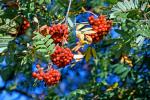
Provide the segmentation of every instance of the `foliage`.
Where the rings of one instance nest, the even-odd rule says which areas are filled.
[[[140,99],[148,100],[150,92],[150,42],[150,1],[148,0],[98,0],[1,0],[0,5],[0,76],[4,82],[3,86],[0,85],[0,92],[4,91],[11,92],[17,92],[28,97],[28,99],[40,99],[51,100],[60,99],[64,100],[89,99],[98,99],[102,100],[117,99],[126,99],[130,100],[135,99]],[[88,34],[95,33],[88,21],[88,17],[92,15],[96,18],[103,14],[113,21],[113,26],[109,33],[99,42],[95,43],[91,42],[91,38],[85,37],[85,33]],[[37,71],[36,64],[40,64],[46,72],[50,65],[61,72],[61,79],[58,85],[51,86],[44,86],[44,82],[35,80],[31,77],[33,71]],[[57,24],[64,24],[68,25],[69,35],[68,41],[61,44],[55,44],[50,34],[45,36],[40,33],[40,28],[45,25],[50,26]],[[58,45],[70,48],[74,54],[74,60],[68,65],[64,66],[64,68],[59,68],[52,63],[50,56],[54,51],[56,45]],[[24,34],[20,34],[21,29],[24,17],[30,22],[30,28],[26,29]],[[41,93],[36,93],[34,90],[39,87],[42,87]]]
[[[53,53],[55,44],[51,43],[54,41],[50,38],[52,36],[48,35],[45,37],[43,36],[39,33],[35,32],[34,34],[36,35],[33,37],[34,42],[33,40],[33,46],[35,46],[36,51],[38,51],[44,53],[46,52],[47,54],[45,55],[49,54],[52,54]]]

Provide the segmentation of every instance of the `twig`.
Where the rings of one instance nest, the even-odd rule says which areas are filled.
[[[49,62],[48,65],[48,69],[49,71],[52,67],[52,62]]]
[[[0,92],[4,90],[8,91],[9,92],[16,92],[23,95],[33,99],[39,99],[35,96],[37,95],[30,94],[27,92],[17,89],[10,90],[5,86],[1,87],[0,88]]]
[[[73,0],[69,0],[69,4],[68,9],[66,14],[65,23],[67,24],[68,15],[69,13],[72,1]]]
[[[90,13],[97,17],[99,16],[94,13],[90,11],[84,11]]]
[[[65,18],[63,18],[63,20],[59,23],[62,24],[65,20]]]
[[[18,18],[20,15],[15,16],[12,20],[11,18],[11,22]]]

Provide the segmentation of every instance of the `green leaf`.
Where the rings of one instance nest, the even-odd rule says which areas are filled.
[[[43,40],[46,42],[50,39],[51,35],[46,35],[45,39]]]
[[[53,40],[51,39],[49,39],[46,43],[45,45],[48,46],[52,44]]]
[[[40,45],[44,44],[44,41],[39,41],[35,42],[36,45]]]
[[[51,35],[47,35],[46,37],[42,36],[40,33],[36,32],[34,32],[35,36],[33,38],[34,41],[33,44],[36,48],[36,50],[43,53],[48,53],[44,55],[46,55],[50,53],[53,53],[54,52],[54,48],[55,44],[53,44],[53,39],[51,39]]]
[[[139,78],[136,82],[137,84],[142,82],[143,81],[142,77],[140,80]]]
[[[145,38],[142,36],[138,36],[136,40],[136,43],[139,45],[137,46],[142,46],[144,42]]]
[[[137,32],[136,33],[146,37],[149,38],[150,38],[150,32],[149,34],[150,30],[150,27],[147,25],[143,25],[141,26],[137,26]]]
[[[144,11],[148,3],[146,2],[141,6],[141,10]]]
[[[138,8],[139,1],[138,0],[134,0],[135,8]]]
[[[23,65],[27,63],[27,56],[23,57],[22,62],[21,60],[21,65]]]
[[[7,18],[5,21],[6,24],[8,24],[12,21],[11,20]]]
[[[0,71],[0,75],[1,75],[3,80],[6,81],[10,79],[11,78],[13,78],[15,68],[11,67],[6,67],[5,69],[1,70]]]
[[[7,47],[8,43],[14,39],[13,37],[7,36],[2,36],[4,37],[0,37],[0,47]]]
[[[129,1],[132,9],[134,9],[135,8],[133,0],[131,0]]]
[[[92,48],[92,55],[95,59],[96,57],[96,53],[95,48]]]
[[[47,50],[45,49],[39,49],[36,51],[43,52],[47,52]]]
[[[131,10],[132,7],[131,6],[130,1],[125,0],[124,4],[128,5],[128,10]]]
[[[85,88],[85,90],[78,89],[70,93],[73,95],[78,95],[76,94],[84,95],[88,92]]]
[[[127,70],[123,73],[122,73],[120,77],[123,79],[127,76],[130,71],[131,70]]]
[[[129,1],[125,0],[124,0],[124,4],[128,11],[129,9],[130,11],[131,7]]]
[[[137,0],[134,2],[133,0],[127,1],[129,0],[124,0],[124,2],[119,2],[115,5],[113,6],[111,10],[113,12],[110,14],[110,18],[113,18],[118,17],[116,18],[121,17],[119,18],[124,19],[120,16],[125,15],[127,16],[128,15],[128,11],[129,13],[130,11],[138,9],[138,1]]]
[[[38,3],[40,4],[44,3],[44,0],[39,0]]]
[[[55,44],[52,44],[52,45],[48,47],[48,51],[53,51],[54,50]]]
[[[129,70],[127,68],[122,66],[118,66],[114,71],[115,73],[120,74],[121,74],[127,70]]]
[[[72,27],[73,29],[74,25],[71,19],[68,17],[67,21],[68,19],[68,23],[70,26],[71,27]]]
[[[44,45],[37,45],[36,49],[37,47],[37,49],[42,48],[46,48],[46,46]]]
[[[43,37],[43,36],[39,34],[37,35],[32,39],[38,39],[36,40],[40,39],[40,41]]]
[[[7,49],[7,47],[0,47],[0,53],[1,53]]]
[[[35,35],[41,34],[38,32],[34,32]]]
[[[87,51],[85,53],[85,58],[87,62],[88,62],[92,55],[91,54],[91,47],[88,47]]]
[[[117,5],[124,13],[127,9],[125,8],[127,7],[125,7],[123,2],[118,2]]]
[[[31,4],[30,2],[30,7],[31,11],[34,11],[35,7],[34,9],[34,2],[32,2]]]
[[[51,2],[51,0],[45,0],[45,3],[50,4]]]
[[[117,6],[112,6],[114,7],[110,10],[116,12],[121,12],[121,9],[116,7]]]

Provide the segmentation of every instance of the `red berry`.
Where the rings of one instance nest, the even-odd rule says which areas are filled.
[[[33,72],[32,75],[32,77],[36,78],[37,76],[36,72]]]
[[[39,63],[38,65],[37,63],[36,68],[39,69],[40,67]]]
[[[68,48],[63,48],[59,46],[57,46],[54,52],[51,56],[52,62],[59,67],[64,67],[68,64],[70,63],[73,58],[73,55],[70,49]]]
[[[54,25],[49,28],[49,34],[52,35],[52,39],[54,40],[54,43],[59,44],[57,43],[61,43],[65,40],[63,39],[67,40],[68,38],[68,33],[69,35],[68,28],[65,24],[56,24],[58,25]]]
[[[51,67],[48,71],[44,72],[45,71],[41,70],[43,68],[39,68],[37,72],[33,72],[32,75],[33,77],[38,79],[39,80],[44,80],[44,81],[46,84],[52,86],[50,85],[54,85],[57,84],[60,80],[61,76],[60,72],[52,68]]]
[[[89,19],[89,23],[90,23],[93,29],[96,33],[94,34],[84,34],[90,36],[91,36],[91,37],[94,43],[95,42],[99,42],[102,38],[105,34],[106,35],[111,28],[112,24],[112,21],[111,20],[107,20],[105,15],[103,15],[99,16],[96,20],[94,17],[95,16],[91,16],[87,19]]]

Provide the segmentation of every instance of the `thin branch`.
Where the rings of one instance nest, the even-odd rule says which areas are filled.
[[[18,18],[19,17],[21,16],[19,15],[16,16],[12,19],[11,19],[10,23],[11,22]]]
[[[70,9],[72,1],[73,0],[69,0],[69,4],[68,9],[66,15],[65,22],[67,25],[67,21]]]
[[[94,13],[90,11],[84,11],[90,13],[97,17],[99,16]]]
[[[65,19],[64,17],[60,23],[61,24],[65,21],[66,17]]]
[[[30,98],[37,99],[39,99],[35,96],[37,95],[28,94],[27,92],[17,89],[13,89],[12,92],[17,92],[21,94]]]

